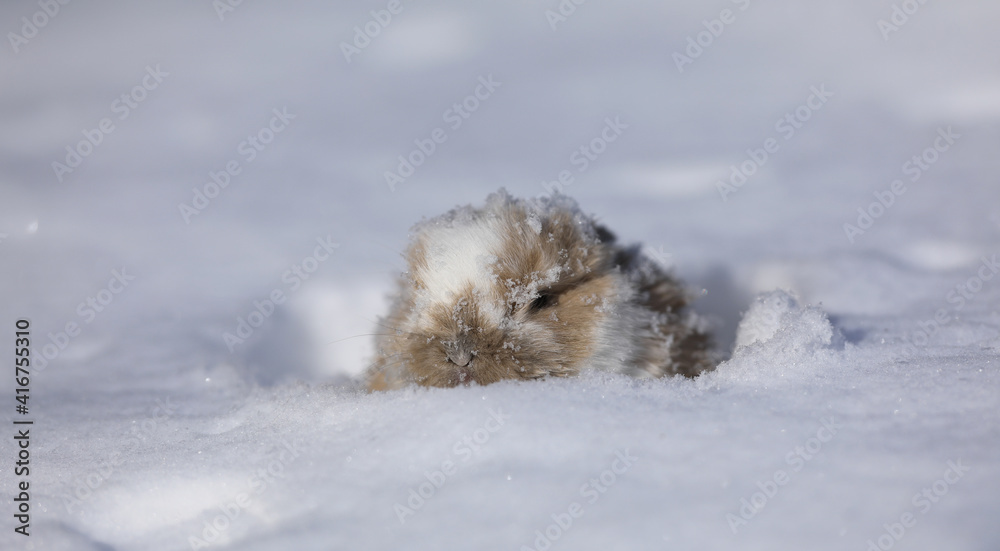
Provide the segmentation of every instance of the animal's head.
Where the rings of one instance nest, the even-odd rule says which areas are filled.
[[[503,191],[490,196],[484,208],[465,207],[416,226],[406,255],[407,269],[400,298],[381,329],[383,336],[378,340],[380,369],[402,371],[408,379],[426,386],[452,386],[472,382],[486,384],[505,379],[531,379],[551,375],[562,376],[576,374],[582,364],[621,348],[622,335],[617,335],[610,320],[618,316],[617,309],[631,297],[628,282],[614,266],[613,236],[579,211],[573,201],[563,196],[526,201],[513,199]]]

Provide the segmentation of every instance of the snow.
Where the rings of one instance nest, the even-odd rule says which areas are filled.
[[[823,549],[992,550],[1000,547],[996,490],[1000,485],[1000,266],[999,158],[1000,84],[996,74],[998,4],[982,1],[927,2],[884,36],[878,21],[893,21],[894,3],[589,2],[561,20],[546,19],[559,3],[436,2],[407,3],[384,24],[387,3],[242,3],[219,18],[212,3],[68,3],[16,51],[7,33],[0,71],[4,133],[0,134],[0,325],[0,358],[13,358],[14,321],[30,318],[36,367],[31,379],[31,537],[14,534],[13,424],[0,440],[0,549],[191,549],[200,537],[210,549]],[[367,366],[412,224],[484,198],[502,186],[521,198],[561,189],[626,242],[642,242],[702,293],[694,308],[715,323],[728,360],[697,380],[637,380],[601,372],[576,379],[364,394],[353,381]],[[673,57],[728,8],[735,18],[680,72]],[[107,118],[114,126],[69,173],[52,170]],[[41,4],[24,2],[2,5],[4,31],[19,33]],[[341,45],[369,24],[385,27],[348,61]],[[411,175],[390,187],[384,176],[415,150],[424,156]],[[765,152],[767,156],[735,191],[718,186]],[[0,383],[7,421],[14,419],[12,377]],[[809,100],[823,86],[833,96]]]

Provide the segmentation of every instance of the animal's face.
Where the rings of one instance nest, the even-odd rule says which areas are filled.
[[[472,382],[486,384],[505,379],[523,379],[576,374],[581,363],[592,355],[601,341],[603,328],[620,302],[629,299],[620,275],[611,269],[610,249],[596,237],[588,222],[561,210],[548,216],[508,206],[504,209],[488,209],[468,219],[439,222],[419,229],[407,253],[408,275],[397,311],[387,319],[391,334],[380,342],[387,366],[402,365],[417,383],[428,386],[452,386]]]

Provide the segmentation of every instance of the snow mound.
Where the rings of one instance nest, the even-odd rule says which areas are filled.
[[[714,377],[708,379],[729,379],[765,381],[813,371],[826,360],[832,359],[838,348],[842,348],[843,339],[820,308],[811,306],[801,306],[794,296],[781,289],[758,295],[739,324],[732,358],[720,365]]]
[[[782,289],[759,295],[738,325],[735,348],[737,352],[756,343],[767,343],[781,334],[785,341],[797,347],[804,347],[814,342],[823,345],[831,345],[833,341],[834,331],[825,313],[815,307],[802,307],[792,295]]]

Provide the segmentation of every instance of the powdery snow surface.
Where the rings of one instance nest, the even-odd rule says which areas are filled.
[[[13,424],[0,439],[0,549],[70,550],[191,549],[641,549],[994,550],[1000,547],[1000,376],[1000,187],[997,3],[987,1],[786,3],[734,2],[564,2],[565,20],[547,15],[559,2],[455,2],[242,4],[218,16],[220,2],[166,3],[89,2],[46,8],[35,2],[4,3],[2,11],[0,213],[0,356],[11,369],[16,319],[30,318],[35,362],[27,417],[14,413],[14,377],[0,377],[4,419],[32,418],[29,477],[16,476]],[[352,381],[366,366],[411,224],[484,198],[502,186],[521,198],[563,190],[626,242],[634,241],[704,294],[694,307],[714,322],[728,361],[698,379],[638,380],[614,376],[365,394]],[[30,480],[30,537],[15,534],[16,484]],[[367,41],[354,28],[378,30]]]

